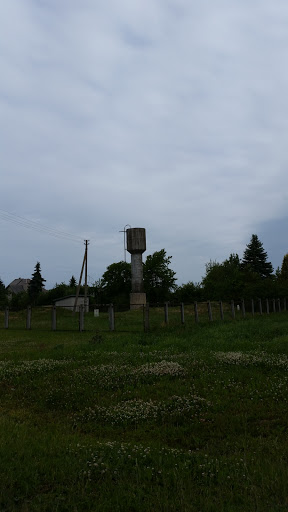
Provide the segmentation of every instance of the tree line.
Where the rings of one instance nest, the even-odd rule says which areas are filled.
[[[143,265],[143,277],[147,300],[152,304],[162,303],[168,301],[176,303],[182,302],[189,303],[196,301],[215,300],[221,300],[225,301],[258,298],[279,298],[287,296],[288,286],[288,253],[283,257],[282,266],[277,268],[275,272],[261,241],[256,234],[253,234],[244,251],[242,258],[237,254],[232,253],[221,263],[210,260],[205,267],[205,275],[199,283],[190,281],[180,286],[176,284],[176,274],[171,268],[172,256],[167,256],[165,248],[148,255]],[[123,261],[109,265],[101,278],[95,281],[88,289],[91,304],[106,304],[113,303],[119,306],[128,306],[131,289],[131,264]],[[28,291],[13,295],[9,303],[10,309],[20,309],[25,307],[29,304],[40,305],[52,304],[54,300],[69,295],[75,295],[77,287],[77,281],[73,275],[68,284],[64,283],[57,284],[50,290],[44,290],[45,279],[42,278],[40,263],[37,262],[30,283]],[[8,305],[7,290],[0,279],[0,307]],[[84,294],[83,285],[79,293]]]
[[[221,263],[211,260],[205,265],[206,273],[201,282],[196,284],[192,282],[183,285],[175,291],[175,295],[179,301],[203,300],[221,300],[225,301],[258,298],[265,298],[286,297],[288,290],[288,253],[283,258],[281,269],[278,267],[274,273],[273,267],[263,246],[257,235],[253,234],[244,251],[242,259],[238,254],[233,253]]]

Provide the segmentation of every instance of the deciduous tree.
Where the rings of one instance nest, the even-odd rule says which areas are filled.
[[[181,285],[182,286],[177,286],[173,295],[173,300],[178,302],[182,302],[187,304],[192,303],[195,301],[201,300],[202,296],[202,288],[200,284],[201,283],[195,283],[191,281],[190,281],[186,283]]]
[[[240,260],[238,254],[230,254],[229,258],[221,263],[211,261],[206,264],[206,274],[202,281],[203,293],[206,299],[217,300],[228,300],[240,298],[242,296],[244,283],[243,276],[244,278],[241,268]]]
[[[131,291],[131,266],[128,262],[121,261],[120,262],[109,265],[104,273],[102,277],[101,283],[102,295],[103,300],[108,303],[112,302],[116,304],[125,304],[129,303],[129,295]]]
[[[165,248],[157,251],[147,257],[145,262],[143,271],[144,287],[147,295],[147,299],[151,302],[162,302],[168,300],[172,291],[176,288],[176,274],[170,267],[172,256],[167,256]]]

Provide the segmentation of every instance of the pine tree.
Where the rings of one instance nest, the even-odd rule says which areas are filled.
[[[75,277],[74,276],[73,274],[69,282],[69,287],[73,288],[77,286],[77,282]]]
[[[272,263],[267,261],[267,253],[264,249],[262,244],[257,235],[254,234],[253,233],[249,244],[247,245],[243,255],[242,264],[242,268],[245,270],[251,271],[257,274],[262,278],[272,277],[273,269]]]
[[[4,284],[0,278],[0,307],[6,305],[7,301],[7,292]]]
[[[284,281],[288,281],[288,254],[286,254],[283,259],[283,260],[280,273],[279,274],[279,278]]]
[[[28,291],[29,295],[30,298],[33,303],[35,303],[41,292],[43,290],[44,284],[46,280],[42,278],[41,273],[40,263],[38,261],[35,266],[35,269],[33,275],[32,273],[32,278],[30,282]]]

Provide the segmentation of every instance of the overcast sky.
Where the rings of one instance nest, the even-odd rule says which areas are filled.
[[[39,260],[47,289],[63,281],[68,283],[72,274],[79,278],[84,252],[84,240],[89,238],[88,271],[90,284],[100,278],[108,265],[124,259],[123,234],[118,232],[126,226],[147,228],[147,255],[163,248],[172,256],[171,268],[176,271],[179,285],[189,281],[199,282],[205,274],[205,264],[211,259],[221,262],[233,252],[241,257],[253,233],[258,235],[274,267],[281,266],[284,254],[288,252],[287,222],[288,174],[287,170],[288,110],[288,4],[286,0],[134,0],[1,0],[0,5],[0,156],[1,160],[0,213],[1,254],[0,277],[6,286],[16,277],[30,278]],[[47,231],[24,228],[20,218],[72,235],[78,239],[50,236]],[[7,220],[3,211],[13,215],[14,222]]]

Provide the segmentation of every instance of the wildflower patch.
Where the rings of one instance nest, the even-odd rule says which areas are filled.
[[[114,426],[129,425],[136,425],[145,422],[160,422],[162,423],[168,419],[172,420],[178,418],[182,420],[184,418],[192,420],[194,418],[198,419],[200,415],[210,404],[204,399],[191,393],[186,396],[179,396],[175,395],[164,401],[158,401],[135,399],[122,401],[115,405],[108,407],[95,406],[86,408],[81,414],[74,417],[75,425],[90,423],[107,423]]]

